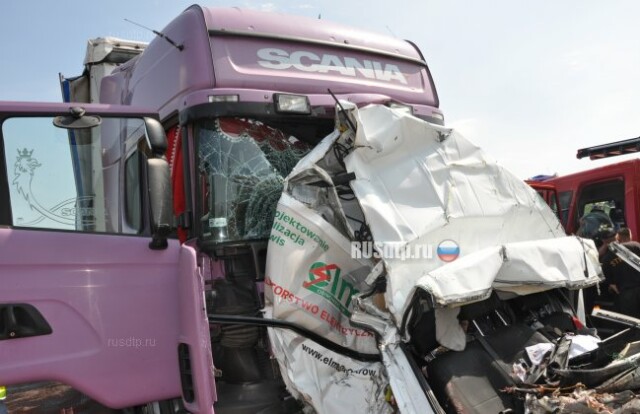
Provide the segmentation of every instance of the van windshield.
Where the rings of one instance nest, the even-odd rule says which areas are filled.
[[[268,238],[273,220],[277,203],[281,195],[284,179],[301,158],[309,152],[311,146],[293,137],[287,135],[256,120],[232,118],[220,118],[212,120],[203,120],[196,122],[194,130],[196,139],[198,171],[199,177],[198,194],[201,216],[201,235],[204,240],[218,242],[225,242]]]

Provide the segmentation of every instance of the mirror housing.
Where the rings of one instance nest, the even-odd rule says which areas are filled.
[[[155,157],[163,157],[166,152],[168,145],[166,135],[164,129],[159,121],[152,118],[146,117],[144,118],[145,126],[147,143],[149,147],[153,153]]]
[[[171,231],[172,226],[173,210],[172,196],[170,176],[170,169],[167,161],[163,158],[151,158],[147,160],[148,183],[149,189],[149,200],[151,216],[152,240],[149,245],[151,249],[156,250],[165,249],[168,245],[167,238]]]
[[[154,250],[158,250],[167,248],[168,244],[167,238],[171,231],[173,219],[173,206],[170,171],[170,167],[164,156],[167,149],[167,141],[164,129],[160,123],[156,119],[144,117],[147,143],[153,154],[153,157],[147,160],[147,173],[149,197],[149,202],[151,213],[151,225],[152,239],[148,247]]]

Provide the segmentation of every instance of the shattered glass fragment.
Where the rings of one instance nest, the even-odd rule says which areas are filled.
[[[198,149],[198,166],[201,195],[203,237],[218,241],[231,241],[266,238],[269,236],[277,202],[281,195],[284,179],[301,158],[308,153],[310,147],[305,143],[280,131],[255,120],[231,118],[223,118],[212,120],[203,120],[196,124],[196,133]]]

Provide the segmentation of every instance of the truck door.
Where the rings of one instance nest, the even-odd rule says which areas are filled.
[[[111,114],[103,106],[93,110],[101,116],[55,117],[60,113],[68,113],[70,105],[56,104],[12,106],[0,103],[0,294],[0,382],[6,385],[53,379],[69,385],[108,407],[120,408],[182,396],[188,409],[195,412],[212,412],[214,389],[209,334],[202,292],[202,284],[194,249],[169,239],[165,248],[150,249],[153,225],[150,202],[154,185],[145,161],[152,157],[149,120],[141,116]]]
[[[552,185],[542,183],[538,182],[529,181],[528,183],[543,199],[551,208],[564,226],[564,222],[562,221],[561,208],[556,188]]]

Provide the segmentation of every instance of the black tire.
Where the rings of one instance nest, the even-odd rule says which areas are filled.
[[[128,408],[121,411],[122,414],[178,414],[187,413],[182,403],[182,399],[173,399],[171,400],[166,400],[148,403],[144,405]]]

